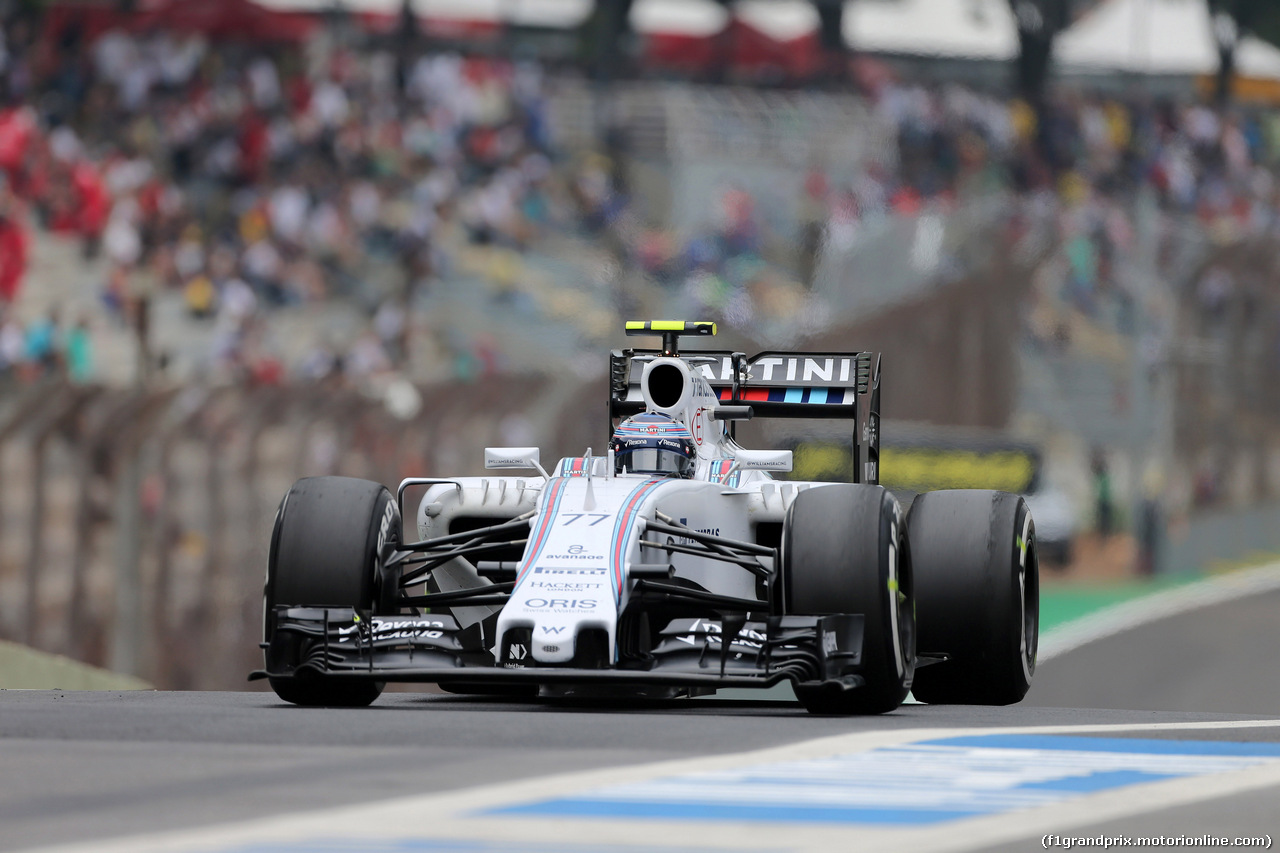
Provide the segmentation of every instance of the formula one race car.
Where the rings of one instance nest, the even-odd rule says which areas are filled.
[[[883,713],[897,708],[910,690],[925,703],[1009,704],[1021,700],[1031,684],[1038,636],[1038,571],[1033,521],[1022,498],[998,491],[938,491],[919,495],[905,515],[894,496],[878,485],[880,360],[876,353],[678,353],[679,336],[716,334],[712,322],[627,322],[627,334],[662,336],[661,350],[624,349],[610,354],[610,415],[616,429],[605,455],[561,459],[548,473],[533,447],[485,449],[486,469],[529,469],[538,475],[406,479],[395,496],[378,483],[339,477],[301,479],[283,498],[274,524],[265,587],[265,668],[250,678],[268,678],[279,698],[301,705],[368,705],[390,681],[434,682],[450,692],[558,697],[677,697],[790,682],[803,706],[815,713]],[[855,483],[776,481],[769,472],[791,470],[791,451],[749,451],[735,443],[735,422],[753,417],[852,419]],[[419,541],[401,542],[403,495],[412,486],[426,487],[415,517]]]

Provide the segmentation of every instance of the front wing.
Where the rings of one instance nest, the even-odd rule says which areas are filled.
[[[656,634],[651,648],[626,660],[598,668],[523,665],[527,650],[518,642],[508,642],[497,659],[486,647],[484,622],[462,628],[452,616],[444,614],[376,616],[346,608],[280,607],[275,611],[275,630],[266,648],[267,669],[252,673],[250,679],[281,677],[487,685],[574,686],[616,687],[621,692],[650,686],[682,689],[767,688],[786,680],[796,683],[830,683],[849,690],[865,683],[858,672],[861,662],[865,618],[860,614],[818,616],[771,616],[762,621],[677,618]]]

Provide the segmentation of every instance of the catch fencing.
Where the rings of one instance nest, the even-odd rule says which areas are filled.
[[[604,389],[527,375],[417,389],[421,402],[410,416],[402,402],[391,407],[371,391],[319,385],[283,387],[195,387],[137,390],[76,386],[56,381],[0,389],[0,637],[143,678],[167,689],[240,689],[249,670],[260,664],[261,591],[270,530],[278,500],[297,477],[321,474],[357,475],[393,486],[403,477],[479,472],[482,447],[501,443],[540,444],[548,456],[581,453],[591,442],[601,449],[607,437],[603,405]]]

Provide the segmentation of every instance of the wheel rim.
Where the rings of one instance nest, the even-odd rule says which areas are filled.
[[[888,561],[888,581],[890,625],[897,675],[906,676],[909,664],[914,658],[914,605],[909,565],[909,560],[901,560],[902,542],[899,536],[900,526],[896,516],[890,528],[890,539]],[[904,563],[908,567],[905,573],[902,569]]]
[[[897,527],[896,522],[891,528],[892,533],[888,557],[888,583],[890,626],[897,675],[905,675],[904,646],[901,628],[900,605],[901,592],[898,575],[898,562]]]
[[[1018,575],[1020,615],[1020,640],[1019,655],[1024,677],[1029,685],[1035,669],[1038,640],[1038,560],[1032,539],[1034,535],[1031,514],[1024,509],[1024,519],[1020,536],[1017,543],[1019,555],[1018,566]]]

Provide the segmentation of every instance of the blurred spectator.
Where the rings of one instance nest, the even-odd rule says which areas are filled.
[[[19,369],[25,359],[26,339],[25,332],[21,325],[13,315],[11,311],[0,305],[0,376],[13,372]]]
[[[70,379],[77,383],[86,383],[92,381],[95,377],[94,356],[91,336],[88,321],[82,318],[67,333],[65,347],[67,371]]]
[[[386,300],[379,307],[373,319],[373,327],[391,363],[399,365],[404,359],[407,351],[406,342],[407,322],[404,308],[394,300]]]
[[[367,377],[384,372],[392,366],[377,333],[371,330],[360,336],[352,347],[345,361],[345,368],[348,375],[359,377]]]
[[[38,368],[43,372],[51,372],[60,366],[63,354],[58,312],[54,309],[41,319],[30,323],[26,330],[24,360],[34,368]]]
[[[1153,575],[1161,564],[1161,547],[1164,539],[1165,525],[1163,504],[1164,482],[1158,468],[1153,463],[1143,475],[1143,498],[1141,504],[1137,535],[1138,549],[1137,567],[1139,575]]]
[[[7,186],[19,185],[24,177],[26,162],[31,144],[38,131],[36,115],[33,109],[23,104],[0,107],[0,170],[3,171]],[[16,67],[11,63],[6,70],[11,81]]]
[[[183,290],[184,302],[190,316],[195,319],[210,319],[213,315],[216,302],[216,289],[208,276],[201,274],[192,278],[185,286]]]
[[[1235,288],[1231,272],[1219,265],[1215,265],[1207,269],[1201,277],[1196,288],[1196,295],[1203,320],[1211,326],[1221,322],[1225,315],[1227,306]]]
[[[0,309],[14,301],[21,287],[27,266],[27,235],[21,221],[18,204],[14,198],[7,179],[0,178]]]
[[[1102,448],[1095,448],[1091,465],[1094,495],[1096,528],[1098,534],[1104,538],[1108,537],[1114,532],[1114,512],[1111,477],[1107,460]]]

